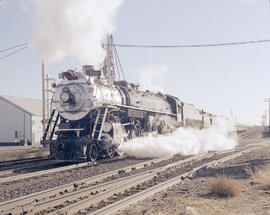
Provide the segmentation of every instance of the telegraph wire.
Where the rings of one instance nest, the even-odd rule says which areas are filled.
[[[193,48],[212,47],[229,46],[246,45],[250,44],[269,43],[270,41],[270,39],[266,39],[264,40],[242,41],[238,42],[218,43],[198,44],[178,45],[150,45],[130,44],[121,44],[121,43],[112,45],[115,47],[126,48]],[[28,44],[30,43],[26,42],[6,49],[0,50],[0,54],[1,53],[8,51],[24,46],[24,47],[10,53],[1,57],[0,56],[0,60],[5,58],[22,51],[29,47]]]
[[[30,46],[26,46],[22,48],[21,48],[6,55],[0,57],[0,61],[1,60],[10,56],[17,53],[22,51],[28,48]]]
[[[28,45],[28,42],[26,42],[21,44],[5,49],[1,50],[0,49],[0,53],[8,51],[19,47]]]
[[[219,43],[200,44],[196,44],[180,45],[148,45],[130,44],[114,44],[114,46],[122,48],[194,48],[211,47],[228,46],[245,45],[252,44],[265,43],[269,43],[270,41],[270,39],[266,39],[264,40],[245,41],[237,42]]]
[[[120,43],[112,45],[118,47],[131,48],[194,48],[207,47],[224,46],[243,45],[249,44],[264,43],[269,43],[270,41],[270,39],[266,39],[264,40],[243,41],[237,42],[217,43],[199,44],[175,45],[150,45],[132,44],[122,44]],[[23,46],[28,46],[29,43],[27,42],[20,44],[6,49],[0,50],[0,53],[7,51]],[[104,44],[102,45],[106,45],[108,44]]]

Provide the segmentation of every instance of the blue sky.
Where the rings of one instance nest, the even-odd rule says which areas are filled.
[[[270,97],[270,43],[222,47],[168,49],[138,49],[118,48],[119,53],[126,77],[130,82],[138,82],[137,70],[151,65],[166,65],[169,69],[163,81],[163,88],[167,92],[177,96],[184,101],[191,103],[209,112],[229,116],[231,108],[238,121],[250,124],[260,124],[262,112],[268,108],[263,98]],[[270,39],[270,9],[268,0],[159,0],[125,0],[119,11],[117,18],[117,29],[114,36],[116,43],[172,45],[177,44],[194,44],[215,43]],[[40,98],[41,94],[41,69],[40,60],[30,48],[0,61],[0,94]],[[0,22],[1,30],[0,50],[26,41],[30,41],[32,33],[32,7],[28,0],[4,0],[0,9]],[[67,59],[56,63],[46,63],[46,72],[54,76],[65,69],[78,67],[78,62],[72,59]]]

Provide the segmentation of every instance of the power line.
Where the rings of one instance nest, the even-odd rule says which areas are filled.
[[[229,46],[240,45],[255,44],[262,43],[266,43],[270,42],[270,39],[265,39],[267,40],[263,40],[245,41],[237,42],[219,43],[200,44],[178,45],[146,45],[128,44],[115,44],[116,47],[131,48],[193,48],[210,47]]]
[[[12,55],[22,51],[28,48],[30,46],[26,46],[22,48],[8,54],[1,57],[0,56],[0,60],[1,60]]]
[[[0,49],[0,53],[8,51],[19,47],[28,45],[28,42],[26,42],[21,44],[5,49],[1,50]]]
[[[227,46],[244,45],[252,44],[265,43],[269,43],[270,41],[270,39],[264,39],[266,40],[262,40],[244,41],[237,42],[219,43],[214,43],[202,44],[198,44],[178,45],[150,45],[130,44],[114,44],[115,47],[132,48],[192,48],[211,47]],[[14,49],[19,47],[24,46],[24,47],[8,54],[1,57],[0,56],[0,60],[19,52],[20,52],[29,47],[28,44],[28,42],[26,42],[21,44],[2,50],[0,50],[0,53]]]

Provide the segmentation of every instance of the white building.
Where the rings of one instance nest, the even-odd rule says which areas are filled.
[[[26,98],[9,96],[0,95],[0,145],[12,145],[10,144],[17,145],[22,144],[26,142],[33,145],[35,144],[39,144],[40,140],[42,136],[42,104],[41,100],[35,99]]]

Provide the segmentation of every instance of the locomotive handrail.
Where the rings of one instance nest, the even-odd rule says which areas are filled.
[[[73,128],[69,129],[57,129],[57,131],[82,131],[86,129],[83,128]]]
[[[152,112],[156,113],[169,115],[173,116],[177,116],[177,114],[165,112],[163,112],[152,110],[139,108],[131,106],[121,105],[114,105],[118,107],[123,107],[131,109],[139,110],[143,111]]]
[[[52,140],[53,138],[56,126],[60,117],[59,113],[58,113],[55,121],[50,135],[49,140]]]
[[[66,110],[64,111],[58,111],[59,113],[68,112],[89,112],[89,110],[78,110],[80,111],[76,110]]]
[[[82,82],[76,82],[72,83],[68,83],[62,84],[58,84],[57,87],[60,86],[74,85],[75,83],[75,85],[79,84],[83,84],[88,85],[88,83]]]
[[[43,135],[42,140],[46,140],[48,132],[49,132],[50,125],[52,121],[53,117],[55,113],[55,110],[53,110],[50,117],[48,123],[47,121],[47,125],[45,131]],[[45,123],[44,120],[43,123]]]

